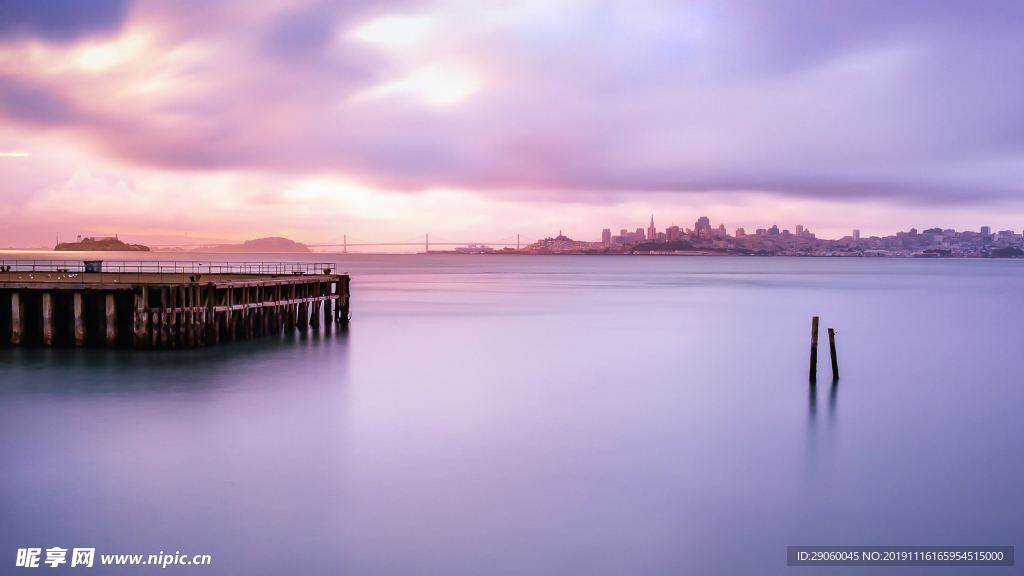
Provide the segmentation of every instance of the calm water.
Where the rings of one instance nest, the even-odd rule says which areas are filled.
[[[268,339],[199,350],[153,352],[0,348],[0,573],[12,572],[17,547],[96,547],[98,554],[212,554],[213,567],[167,567],[166,574],[538,575],[892,573],[892,568],[786,568],[787,544],[891,545],[1024,544],[1023,306],[1024,261],[745,258],[442,256],[331,256],[353,275],[353,320],[346,334]],[[825,344],[816,394],[807,385],[810,316],[836,329],[842,382],[833,390]],[[156,568],[96,568],[88,574],[153,572]],[[977,573],[979,568],[943,568],[942,574]],[[986,568],[985,574],[1016,573],[1017,568]]]

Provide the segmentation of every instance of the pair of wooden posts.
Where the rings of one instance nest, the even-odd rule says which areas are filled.
[[[819,318],[815,315],[812,319],[811,350],[809,380],[811,384],[816,383],[817,355],[818,335],[818,330]],[[829,339],[830,347],[833,382],[838,381],[839,377],[835,340],[835,333],[833,328],[828,328]]]

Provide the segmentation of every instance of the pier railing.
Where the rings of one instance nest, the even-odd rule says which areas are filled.
[[[114,261],[92,260],[18,260],[0,260],[0,272],[73,272],[77,273],[94,272],[172,274],[243,274],[260,275],[319,274],[335,272],[339,269],[336,263],[318,262],[240,262],[176,261]]]

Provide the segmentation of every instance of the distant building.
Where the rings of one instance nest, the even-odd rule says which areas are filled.
[[[773,225],[769,230],[768,228],[768,235],[771,236],[776,236],[780,234],[780,231],[777,225]]]
[[[666,229],[666,237],[667,241],[674,241],[679,239],[681,232],[679,227],[673,225]]]
[[[657,240],[657,232],[655,227],[653,218],[653,214],[652,214],[649,227],[647,231],[647,239],[653,240]]]
[[[860,240],[861,236],[861,233],[859,229],[853,229],[853,239],[856,240]]]
[[[710,229],[710,222],[709,218],[705,216],[701,216],[695,223],[694,232],[699,234],[701,232],[707,229]]]
[[[746,236],[744,228],[741,227],[736,229],[735,236],[738,238],[742,238]]]
[[[612,237],[610,229],[604,229],[602,232],[602,243],[607,246],[611,244],[611,239]]]
[[[800,237],[803,236],[804,228],[802,225],[796,225],[795,230],[796,236]]]
[[[982,226],[980,230],[981,230],[981,234],[984,236],[988,236],[991,235],[991,227],[989,226]]]
[[[727,236],[727,232],[725,227],[724,224],[720,224],[718,228],[718,236],[721,238],[726,238]]]
[[[646,239],[645,232],[643,228],[638,228],[635,233],[637,238],[637,241],[643,241]]]

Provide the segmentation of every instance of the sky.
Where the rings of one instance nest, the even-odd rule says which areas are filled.
[[[381,0],[340,2],[259,0],[91,0],[87,2],[0,0],[0,246],[52,245],[57,237],[110,233],[139,238],[186,235],[234,240],[279,235],[309,243],[348,241],[393,242],[422,238],[485,242],[556,235],[596,241],[602,229],[645,228],[652,214],[659,229],[674,224],[689,228],[702,214],[730,229],[803,225],[822,237],[841,237],[854,228],[879,236],[913,228],[1024,230],[1024,4],[1018,1],[743,1]]]

